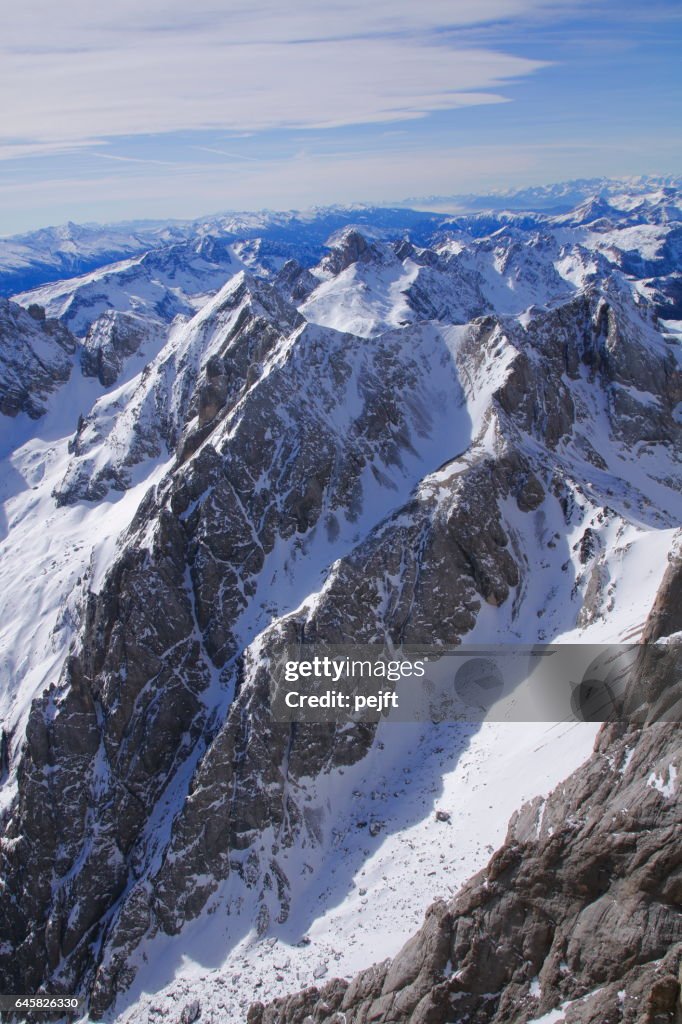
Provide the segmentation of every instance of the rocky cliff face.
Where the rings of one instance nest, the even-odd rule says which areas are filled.
[[[46,398],[70,377],[77,341],[56,319],[46,319],[44,308],[33,304],[26,309],[9,300],[0,299],[0,413],[12,418],[23,412],[33,419],[38,419],[46,410]]]
[[[290,727],[271,722],[266,659],[283,640],[458,642],[480,627],[488,638],[548,639],[618,620],[624,634],[641,625],[642,602],[658,583],[678,519],[679,381],[673,336],[662,332],[647,296],[594,249],[562,248],[552,236],[507,231],[467,247],[449,237],[431,249],[377,242],[350,229],[312,271],[288,262],[278,275],[234,274],[199,310],[163,327],[158,302],[112,311],[110,290],[81,343],[81,367],[98,394],[74,424],[53,495],[63,519],[134,488],[154,464],[162,467],[79,608],[79,627],[60,676],[45,679],[25,717],[17,716],[5,742],[8,782],[3,812],[0,973],[5,992],[47,988],[87,993],[94,1017],[104,1014],[137,975],[148,942],[183,931],[228,881],[236,889],[230,912],[247,904],[258,936],[287,921],[293,896],[283,854],[300,842],[319,847],[334,815],[309,811],[309,780],[362,760],[376,743],[374,728]],[[322,996],[333,1012],[382,1013],[385,1020],[436,1020],[459,991],[466,1012],[504,1020],[503,988],[544,1010],[530,990],[546,963],[550,987],[572,940],[571,924],[555,937],[547,922],[562,909],[576,917],[611,890],[599,868],[563,867],[574,844],[607,826],[598,802],[632,779],[634,797],[655,816],[659,790],[618,771],[635,734],[612,732],[601,741],[616,767],[606,780],[600,759],[542,817],[551,857],[543,869],[565,895],[542,900],[524,864],[545,857],[520,820],[488,889],[480,879],[461,897],[462,911],[438,907],[428,918],[423,976],[421,952]],[[672,756],[673,732],[660,727],[641,739],[635,767]],[[623,879],[637,868],[639,825],[610,857]],[[526,952],[502,941],[526,909],[532,920]],[[569,1000],[582,984],[578,951],[566,959],[576,985],[545,989]],[[65,328],[46,326],[47,333],[68,356],[76,351]],[[577,795],[595,785],[594,810],[578,814]],[[505,955],[482,946],[485,929],[498,930]],[[490,976],[474,981],[479,945],[490,962]],[[172,278],[167,253],[141,263]],[[210,258],[213,282],[215,252],[183,252],[192,265]],[[86,315],[84,302],[64,306],[64,317]],[[137,373],[128,368],[146,347],[150,359]],[[30,313],[18,311],[23,331],[35,331]],[[667,916],[659,934],[678,940]],[[306,996],[302,1014],[324,1012]],[[669,890],[659,889],[656,906],[671,903]],[[659,839],[675,823],[664,812]],[[296,1014],[291,1002],[267,1013]],[[644,579],[633,600],[632,572]]]
[[[248,1024],[409,1024],[445,1024],[449,1021],[504,1022],[565,1021],[569,1024],[632,1022],[639,1024],[673,1024],[681,1018],[682,920],[682,819],[678,783],[682,749],[680,725],[659,720],[674,698],[679,702],[682,650],[662,668],[661,649],[642,647],[632,699],[636,703],[646,691],[646,725],[611,724],[602,728],[592,758],[545,800],[538,798],[513,815],[504,845],[454,899],[430,906],[421,929],[392,960],[385,960],[348,981],[338,979],[269,1004],[253,1003],[247,1015]],[[650,644],[682,628],[678,596],[682,561],[678,558],[669,568],[647,624],[645,639]]]

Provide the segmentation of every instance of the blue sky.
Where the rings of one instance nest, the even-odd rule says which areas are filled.
[[[5,14],[0,50],[0,235],[70,220],[189,217],[224,209],[301,208],[332,203],[397,201],[404,198],[504,188],[580,177],[678,173],[682,168],[682,72],[680,68],[682,5],[676,0],[596,0],[288,0],[119,0],[109,7],[86,0],[27,0]]]

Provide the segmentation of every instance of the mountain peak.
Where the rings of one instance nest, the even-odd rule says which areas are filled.
[[[372,257],[379,253],[374,242],[370,241],[356,226],[350,226],[330,237],[327,243],[331,250],[322,262],[324,269],[330,271],[334,274],[338,274],[353,264],[359,262],[369,262]]]

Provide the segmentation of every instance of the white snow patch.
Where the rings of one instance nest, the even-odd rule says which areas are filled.
[[[673,797],[677,788],[677,767],[673,764],[669,764],[667,771],[666,776],[653,772],[649,776],[647,780],[647,786],[656,789],[664,798],[669,799]]]

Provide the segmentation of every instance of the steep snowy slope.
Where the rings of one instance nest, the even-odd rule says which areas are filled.
[[[601,728],[592,757],[547,799],[534,799],[513,815],[504,844],[453,899],[443,886],[440,898],[428,908],[422,928],[392,957],[366,969],[349,981],[337,977],[265,1006],[259,998],[243,1018],[250,1024],[299,1024],[307,1019],[326,1024],[390,1021],[400,1024],[446,1024],[458,1019],[504,1024],[508,1021],[580,1024],[611,1021],[675,1022],[681,1009],[679,974],[682,961],[682,915],[679,902],[681,812],[678,786],[682,733],[667,711],[676,699],[679,717],[682,659],[679,636],[682,619],[679,598],[682,564],[678,553],[668,568],[645,628],[646,643],[639,647],[631,692],[634,707],[641,704],[643,688],[647,698],[638,723],[616,722]],[[219,1020],[231,992],[226,981],[202,987],[202,1013],[210,1020]]]
[[[47,987],[87,992],[93,1016],[155,1018],[153,991],[165,985],[164,1006],[219,979],[230,1014],[249,1004],[260,977],[264,994],[289,991],[325,972],[348,974],[398,950],[432,897],[482,866],[513,806],[550,788],[587,755],[595,730],[542,724],[510,734],[501,725],[343,728],[281,725],[270,720],[267,659],[285,639],[424,642],[634,639],[638,637],[660,583],[680,520],[679,335],[658,320],[642,279],[617,263],[583,209],[572,224],[506,225],[483,238],[442,231],[434,248],[341,230],[323,260],[309,269],[290,261],[277,273],[232,246],[175,246],[82,280],[44,289],[43,299],[84,337],[73,339],[38,420],[18,414],[3,469],[8,533],[3,542],[4,651],[2,873],[0,970],[5,991]],[[19,310],[12,330],[21,345],[41,321]],[[450,826],[433,818],[441,806],[451,814]],[[370,916],[383,938],[372,948]],[[170,294],[181,316],[164,312]]]
[[[309,815],[330,820],[320,844],[297,844],[283,853],[282,864],[292,891],[290,918],[260,937],[252,927],[253,893],[234,879],[212,898],[205,912],[175,937],[159,936],[136,956],[137,976],[129,992],[117,1004],[116,1019],[131,1024],[166,1014],[172,1017],[197,1000],[205,1021],[245,1021],[248,1008],[256,1000],[266,1001],[336,977],[349,978],[372,963],[395,954],[422,922],[424,910],[433,900],[452,894],[488,861],[492,849],[503,841],[508,819],[524,800],[545,794],[592,751],[596,725],[486,724],[479,731],[449,723],[427,730],[413,726],[388,726],[366,758],[351,768],[337,769],[306,785]],[[436,819],[436,810],[451,816],[446,822]]]
[[[0,642],[0,716],[4,737],[15,736],[20,745],[23,734],[22,720],[28,712],[33,695],[58,678],[71,640],[79,622],[89,586],[96,586],[111,557],[117,535],[127,525],[158,468],[159,459],[145,466],[143,473],[129,479],[131,490],[99,504],[59,508],[54,495],[73,459],[72,444],[74,428],[105,390],[97,379],[82,374],[80,344],[58,322],[35,319],[11,302],[0,333],[0,364],[12,403],[6,398],[2,410],[0,457]],[[127,361],[126,372],[136,377],[154,350],[145,344]]]

